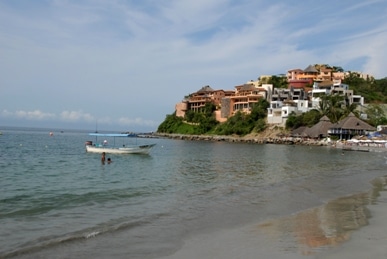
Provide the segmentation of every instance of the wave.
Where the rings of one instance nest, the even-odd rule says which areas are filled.
[[[85,206],[123,200],[127,201],[132,198],[143,197],[150,195],[152,195],[154,190],[149,190],[142,188],[126,188],[124,189],[109,190],[88,192],[76,194],[66,193],[53,195],[52,193],[43,193],[31,195],[18,195],[0,200],[0,204],[2,205],[2,209],[0,212],[0,218],[21,217],[41,215],[53,210],[65,210],[74,207]]]
[[[35,240],[31,241],[21,244],[9,251],[4,251],[0,254],[0,258],[9,258],[23,256],[29,256],[40,252],[44,250],[51,249],[55,248],[55,247],[73,244],[79,242],[83,242],[90,239],[98,238],[103,235],[110,234],[120,231],[129,231],[134,228],[143,226],[152,223],[156,219],[160,217],[164,216],[164,214],[158,214],[148,218],[144,218],[133,220],[128,219],[130,218],[123,218],[112,220],[108,222],[99,224],[99,225],[92,227],[73,232],[60,235],[43,236]]]

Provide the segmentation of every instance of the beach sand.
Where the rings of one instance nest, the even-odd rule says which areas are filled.
[[[362,258],[371,258],[376,259],[383,258],[383,259],[387,258],[387,226],[385,218],[387,214],[387,191],[381,191],[377,199],[376,204],[370,205],[368,206],[371,213],[371,217],[368,225],[361,228],[353,233],[349,241],[327,253],[322,258],[355,258],[353,259]]]
[[[342,258],[356,258],[387,258],[387,224],[385,224],[385,215],[387,215],[387,193],[385,189],[385,178],[381,179],[373,183],[375,187],[372,191],[340,198],[329,202],[319,207],[313,208],[287,216],[232,229],[224,229],[213,232],[199,234],[189,237],[184,241],[184,245],[177,252],[162,258],[171,259],[183,258],[187,259],[206,258],[216,259],[239,258],[243,259],[258,258]]]

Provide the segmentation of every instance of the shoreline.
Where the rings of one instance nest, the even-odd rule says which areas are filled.
[[[264,144],[273,144],[294,145],[317,146],[331,146],[333,142],[326,141],[325,139],[321,140],[307,139],[303,138],[291,137],[270,137],[262,136],[259,134],[252,134],[241,137],[239,136],[211,135],[195,135],[163,133],[154,133],[154,136],[161,138],[173,139],[178,140],[199,141],[222,142],[241,143]]]
[[[344,140],[338,141],[332,141],[326,138],[322,139],[314,139],[297,137],[281,136],[272,136],[276,134],[268,136],[264,134],[250,134],[242,137],[240,136],[210,135],[195,135],[167,133],[153,133],[151,138],[162,138],[178,140],[195,141],[221,142],[238,143],[263,144],[295,145],[306,146],[323,146],[341,150],[344,151],[373,152],[387,152],[387,144],[375,144],[376,140],[372,141],[370,140],[368,144],[361,145]]]

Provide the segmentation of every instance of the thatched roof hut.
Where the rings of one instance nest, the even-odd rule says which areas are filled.
[[[319,73],[319,71],[314,67],[316,66],[310,65],[306,68],[305,68],[303,72],[308,73]]]
[[[298,128],[291,131],[291,136],[294,137],[308,137],[308,130],[311,128],[304,126],[302,126]]]
[[[340,129],[355,130],[370,131],[374,131],[377,129],[376,128],[372,126],[358,118],[351,112],[347,117],[337,123],[332,126],[332,128]]]
[[[208,85],[207,85],[205,86],[204,86],[199,90],[196,92],[199,93],[214,92],[214,91],[215,90]]]
[[[377,129],[376,128],[372,126],[358,118],[351,112],[347,117],[337,123],[333,124],[332,127],[330,127],[329,131],[331,135],[340,135],[340,138],[350,138],[356,135],[365,135],[368,133],[366,132],[374,131]]]
[[[309,129],[308,133],[309,137],[314,138],[322,138],[327,137],[329,136],[328,131],[332,126],[333,125],[328,117],[324,115],[320,120],[319,122]]]

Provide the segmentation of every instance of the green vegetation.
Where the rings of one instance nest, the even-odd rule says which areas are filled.
[[[372,78],[364,79],[359,77],[357,73],[351,73],[343,81],[344,84],[348,84],[353,91],[358,95],[364,96],[365,103],[387,103],[387,77],[380,79],[376,80]]]
[[[270,84],[272,84],[274,88],[288,88],[288,84],[286,76],[271,76],[267,83]]]
[[[266,124],[265,120],[267,115],[267,108],[269,107],[269,103],[266,100],[262,99],[254,105],[252,109],[250,114],[246,114],[240,111],[238,111],[235,115],[231,117],[224,123],[217,126],[213,131],[214,134],[221,135],[234,135],[232,134],[241,135],[245,135],[254,132],[261,132],[266,128]]]
[[[303,113],[299,115],[292,113],[288,116],[288,118],[286,122],[286,128],[289,129],[294,129],[298,128],[302,126],[312,127],[314,125],[319,122],[320,118],[322,117],[319,111],[315,110],[312,110],[305,113]]]
[[[250,115],[239,111],[225,122],[221,123],[217,122],[213,113],[216,109],[215,105],[209,103],[201,110],[197,112],[192,111],[188,111],[184,118],[177,117],[176,114],[167,115],[165,120],[160,124],[157,131],[161,133],[194,134],[240,135],[242,136],[254,132],[259,133],[266,129],[266,122],[267,110],[269,103],[265,100],[260,100],[252,109]],[[387,77],[382,79],[376,80],[372,78],[366,79],[360,78],[357,73],[351,73],[344,79],[343,83],[348,84],[355,94],[365,97],[365,102],[371,104],[361,112],[368,114],[366,122],[373,126],[382,125],[387,125],[387,118],[383,109],[380,104],[387,103]],[[302,114],[297,114],[293,113],[289,115],[286,124],[286,129],[294,129],[302,126],[306,126],[310,127],[316,124],[325,115],[334,123],[344,118],[351,112],[359,118],[360,114],[356,104],[349,105],[347,100],[340,96],[334,95],[322,97],[319,108]],[[277,88],[287,88],[286,78],[277,76],[273,76],[266,82],[272,84]],[[342,67],[332,67],[338,71],[342,71]]]
[[[204,134],[210,131],[219,124],[215,118],[213,114],[216,108],[214,104],[208,102],[200,112],[188,111],[184,118],[177,117],[175,113],[171,115],[167,115],[165,120],[159,126],[157,131],[160,132],[167,133],[190,134]]]
[[[245,135],[252,132],[262,132],[266,127],[266,123],[265,121],[269,104],[266,100],[262,99],[254,105],[250,114],[246,114],[242,112],[238,112],[224,123],[218,123],[215,118],[213,112],[216,107],[212,104],[207,104],[203,110],[199,112],[195,112],[191,111],[187,112],[184,118],[178,117],[174,114],[165,116],[167,117],[159,126],[157,132],[183,134],[206,134],[229,135]]]
[[[375,104],[371,104],[367,107],[366,111],[368,118],[368,122],[369,124],[374,126],[381,125],[387,125],[387,119],[384,111],[381,107],[380,105]]]

